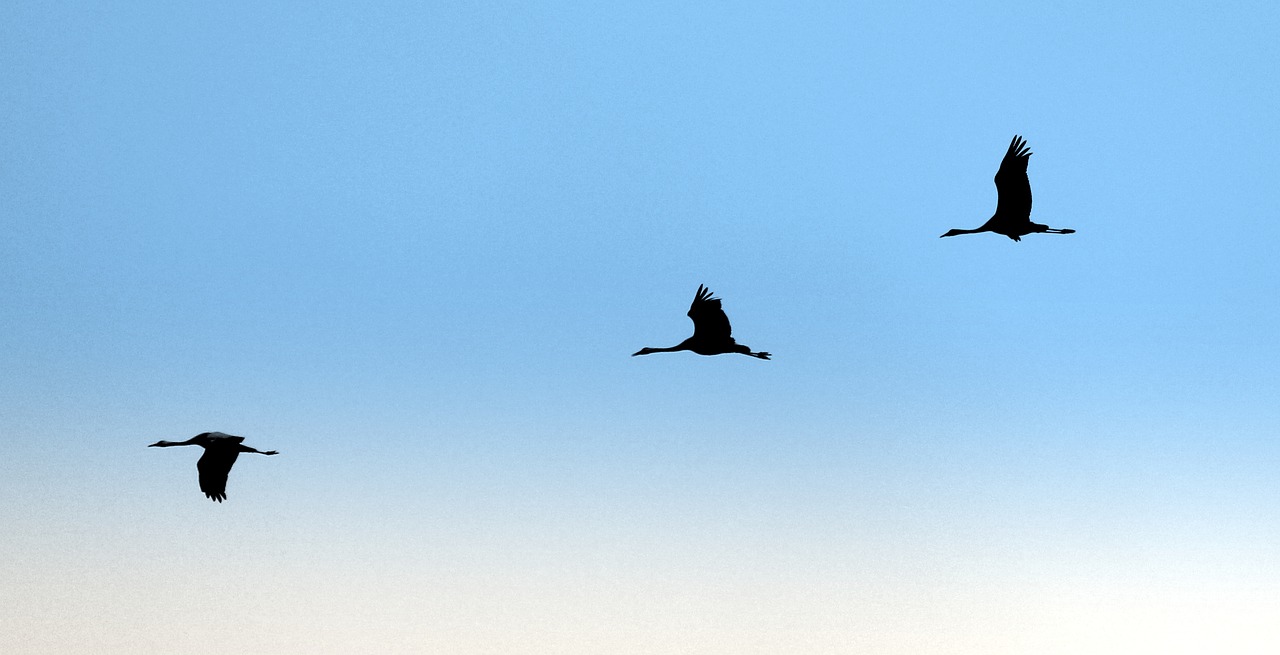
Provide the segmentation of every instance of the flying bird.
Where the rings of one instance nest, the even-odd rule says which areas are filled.
[[[163,447],[197,445],[204,447],[204,453],[197,463],[200,487],[207,497],[220,503],[226,498],[225,489],[228,475],[239,454],[245,452],[267,455],[277,455],[277,451],[260,451],[242,444],[244,438],[217,432],[205,432],[183,442],[159,441],[147,447]]]
[[[687,350],[706,356],[730,353],[739,353],[766,360],[772,356],[767,352],[752,352],[749,347],[735,342],[731,335],[731,327],[728,319],[721,306],[721,299],[713,298],[711,292],[701,284],[688,312],[688,316],[693,320],[695,328],[693,335],[674,347],[662,348],[645,347],[632,355],[633,356],[662,352],[671,352]]]
[[[998,201],[996,213],[978,229],[951,229],[939,238],[973,233],[990,232],[1004,235],[1018,242],[1022,236],[1033,233],[1071,234],[1076,230],[1051,228],[1045,225],[1031,222],[1029,218],[1032,206],[1032,196],[1027,171],[1028,164],[1031,153],[1023,138],[1015,135],[994,179],[998,193]]]

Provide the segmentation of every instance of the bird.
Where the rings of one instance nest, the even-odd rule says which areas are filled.
[[[671,352],[687,350],[706,356],[731,353],[740,353],[768,361],[771,356],[769,352],[752,352],[749,347],[735,342],[731,335],[731,325],[721,306],[721,299],[712,297],[712,292],[701,284],[687,314],[694,322],[694,334],[674,347],[662,348],[644,347],[631,356],[645,355],[660,352]]]
[[[164,447],[198,445],[204,447],[204,453],[197,463],[200,487],[207,497],[220,503],[227,498],[225,490],[228,475],[239,454],[245,452],[267,455],[277,455],[277,451],[261,451],[242,444],[245,438],[218,432],[205,432],[183,442],[158,441],[147,447]]]
[[[1071,234],[1076,230],[1052,228],[1045,225],[1031,222],[1029,218],[1032,206],[1032,198],[1027,169],[1031,152],[1021,136],[1015,135],[994,179],[998,193],[998,202],[995,214],[978,229],[951,229],[940,238],[972,233],[991,232],[1004,235],[1015,241],[1021,241],[1021,237],[1033,233]]]

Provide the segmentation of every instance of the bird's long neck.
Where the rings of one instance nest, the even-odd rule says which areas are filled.
[[[177,442],[161,441],[152,445],[156,447],[168,447],[177,446],[196,445],[197,443],[198,437],[194,437],[182,442]]]
[[[951,229],[941,237],[947,237],[968,234],[972,234],[990,231],[990,229],[984,226],[976,229]]]
[[[645,347],[633,355],[644,355],[663,352],[674,352],[678,351],[689,350],[687,339],[686,341],[671,347],[660,347],[656,348],[650,347]]]

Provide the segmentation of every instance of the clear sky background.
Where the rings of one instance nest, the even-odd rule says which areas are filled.
[[[1277,304],[1280,9],[1262,2],[1004,3],[499,3],[3,3],[0,25],[0,651],[18,653],[997,653],[1273,653],[1280,649],[1280,311]],[[995,210],[994,174],[1013,134],[1028,138],[1035,220],[1078,234],[939,238],[949,227],[977,227]],[[642,346],[673,346],[692,332],[685,313],[700,282],[722,297],[739,341],[776,358],[680,354],[628,357]],[[241,456],[220,506],[198,492],[194,449],[145,449],[218,429],[280,457]]]

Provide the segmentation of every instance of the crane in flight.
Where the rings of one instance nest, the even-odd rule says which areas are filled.
[[[172,442],[161,440],[147,447],[164,447],[198,445],[204,447],[204,453],[197,462],[200,488],[208,498],[221,503],[226,497],[225,489],[228,475],[239,454],[243,452],[271,455],[277,455],[277,451],[260,451],[242,444],[244,437],[230,435],[219,432],[205,432],[183,442]]]
[[[1015,135],[994,179],[998,193],[998,202],[995,214],[978,229],[951,229],[939,238],[985,232],[992,232],[1004,235],[1019,242],[1022,236],[1033,233],[1071,234],[1076,230],[1052,228],[1045,225],[1031,222],[1029,218],[1032,206],[1032,195],[1027,172],[1031,152],[1022,137]]]
[[[687,350],[706,356],[730,353],[739,353],[769,361],[771,355],[767,352],[752,352],[749,347],[738,343],[731,337],[731,325],[721,306],[721,300],[712,296],[712,292],[701,284],[687,314],[693,321],[695,327],[694,334],[676,346],[664,348],[644,347],[631,356],[645,355],[660,352],[671,352]]]

